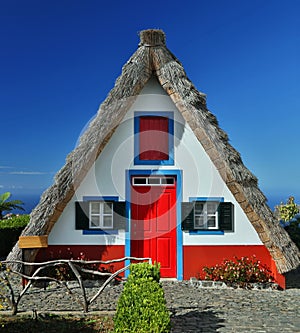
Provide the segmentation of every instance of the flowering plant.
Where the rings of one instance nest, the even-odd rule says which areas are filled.
[[[262,265],[260,261],[254,255],[250,257],[243,257],[239,258],[235,256],[233,260],[224,260],[221,264],[217,264],[212,267],[204,267],[203,271],[205,274],[204,279],[207,280],[220,281],[232,283],[236,283],[242,285],[248,283],[259,283],[273,282],[274,278],[271,273],[270,269],[266,265]]]

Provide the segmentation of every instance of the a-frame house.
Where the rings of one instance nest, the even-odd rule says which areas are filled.
[[[145,30],[140,33],[140,42],[137,50],[123,67],[122,72],[108,96],[101,105],[97,114],[81,138],[79,145],[69,154],[63,167],[56,175],[53,185],[44,192],[38,205],[32,212],[30,222],[21,236],[38,235],[48,235],[47,248],[26,250],[26,259],[31,261],[51,258],[76,257],[82,252],[86,258],[104,260],[127,256],[148,257],[161,263],[161,276],[185,280],[198,275],[204,266],[214,265],[227,258],[255,255],[272,270],[277,282],[284,287],[284,274],[298,267],[300,262],[299,251],[286,232],[280,227],[266,203],[266,198],[258,187],[257,179],[244,165],[239,154],[229,143],[227,135],[218,125],[216,117],[207,109],[205,95],[197,90],[186,74],[182,65],[166,46],[164,33],[160,30]],[[7,259],[21,259],[21,252],[17,243]]]

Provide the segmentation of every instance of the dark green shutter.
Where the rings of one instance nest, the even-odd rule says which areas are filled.
[[[229,231],[234,231],[234,205],[230,202],[221,202],[219,206],[219,228],[220,230]]]
[[[194,203],[192,202],[182,202],[181,209],[181,217],[182,215],[181,221],[182,221],[181,225],[181,229],[187,231],[196,229],[194,227]]]
[[[75,202],[75,229],[78,230],[85,230],[89,229],[89,202]]]
[[[116,229],[125,229],[126,225],[126,203],[124,202],[119,202],[115,201],[117,202],[113,202],[113,228]]]

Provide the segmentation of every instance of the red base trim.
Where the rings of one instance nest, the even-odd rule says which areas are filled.
[[[42,261],[58,259],[67,259],[74,258],[72,259],[95,260],[108,261],[108,260],[124,258],[125,254],[125,250],[124,246],[113,245],[51,245],[48,247],[40,250],[36,259],[37,262]],[[115,263],[108,265],[103,265],[104,268],[112,271],[116,271],[124,267],[124,261],[119,263]]]
[[[269,252],[264,245],[255,245],[251,246],[183,246],[183,264],[184,280],[187,280],[191,277],[200,277],[203,273],[202,269],[206,266],[210,267],[220,263],[226,259],[233,259],[235,256],[240,257],[246,256],[250,257],[254,255],[264,264],[271,270],[276,282],[284,289],[285,287],[285,277],[278,272],[275,263],[271,257]]]
[[[226,259],[231,259],[236,256],[239,257],[246,256],[250,257],[254,255],[271,270],[276,282],[281,288],[285,289],[285,277],[278,272],[275,263],[271,257],[269,252],[264,245],[254,245],[252,246],[183,246],[183,276],[184,280],[188,280],[191,277],[199,277],[204,266],[213,266],[220,263]],[[123,258],[125,255],[125,247],[121,245],[98,245],[51,245],[47,248],[44,248],[39,251],[36,261],[44,261],[54,259],[67,259],[72,258],[77,259],[100,260],[106,261],[112,259]],[[123,261],[120,263],[115,263],[109,267],[104,267],[115,271],[125,266]]]

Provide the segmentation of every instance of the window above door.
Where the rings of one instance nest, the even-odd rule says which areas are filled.
[[[174,165],[174,127],[173,112],[135,112],[134,125],[134,132],[135,136],[134,145],[134,165],[160,165],[162,164],[169,165]]]

